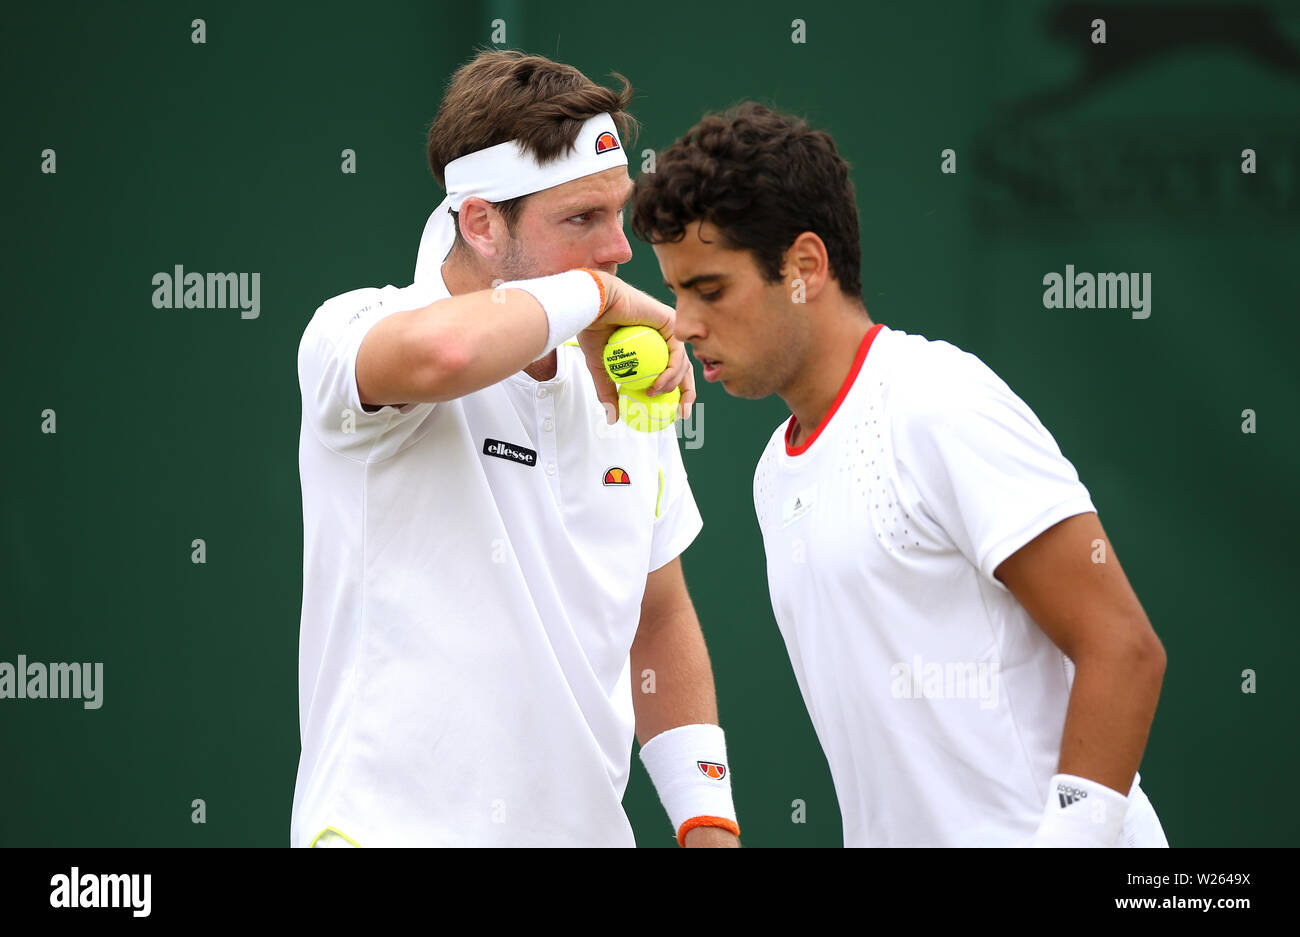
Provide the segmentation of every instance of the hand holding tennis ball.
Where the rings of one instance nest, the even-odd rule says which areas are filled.
[[[696,397],[694,375],[683,345],[674,335],[675,310],[614,276],[602,271],[596,271],[606,294],[601,315],[578,335],[598,398],[604,407],[608,424],[617,422],[619,415],[651,409],[651,416],[641,423],[649,431],[668,425],[679,414],[686,419]],[[611,365],[606,367],[606,349],[612,343]]]
[[[618,386],[620,416],[628,427],[641,432],[657,432],[671,424],[676,418],[681,395],[676,387],[655,397],[649,397],[645,392],[668,366],[670,355],[668,344],[658,332],[645,326],[626,326],[614,330],[604,348],[603,359],[606,372]]]
[[[617,329],[612,333],[604,347],[603,356],[605,370],[613,382],[619,386],[620,392],[648,389],[662,372],[667,369],[669,361],[669,349],[666,341],[657,331],[647,326],[626,326]]]

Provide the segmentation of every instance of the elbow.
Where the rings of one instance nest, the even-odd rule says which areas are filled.
[[[1162,692],[1167,663],[1165,648],[1148,624],[1146,635],[1132,652],[1133,666],[1134,670],[1130,678],[1134,684],[1135,690],[1154,702],[1158,700]]]
[[[1152,674],[1159,683],[1163,678],[1167,663],[1167,657],[1164,647],[1144,613],[1140,612],[1129,631],[1130,638],[1128,643],[1127,654],[1144,672]]]
[[[1072,648],[1078,653],[1069,655],[1079,669],[1093,670],[1118,676],[1123,673],[1125,681],[1135,681],[1157,687],[1162,685],[1167,663],[1166,650],[1144,616],[1130,628],[1125,629],[1121,638],[1112,634],[1108,640],[1090,642],[1087,646]]]
[[[424,391],[425,399],[434,402],[446,401],[463,395],[464,375],[470,364],[469,350],[461,339],[442,330],[437,330],[426,340],[426,350],[420,384]]]
[[[1148,628],[1150,636],[1144,655],[1149,662],[1150,668],[1157,677],[1157,681],[1162,683],[1167,668],[1167,655],[1162,643],[1152,630]]]
[[[1148,623],[1144,621],[1144,625],[1124,647],[1124,657],[1137,679],[1145,682],[1157,690],[1162,686],[1167,664],[1167,655],[1162,643]]]

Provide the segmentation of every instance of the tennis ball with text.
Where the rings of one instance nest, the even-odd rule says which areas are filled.
[[[614,331],[605,345],[603,357],[605,369],[612,381],[619,386],[620,393],[630,390],[642,390],[650,387],[654,381],[668,366],[669,354],[667,343],[657,331],[646,326],[625,326]]]

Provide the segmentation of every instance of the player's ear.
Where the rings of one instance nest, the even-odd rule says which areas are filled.
[[[458,223],[461,236],[470,247],[483,257],[494,258],[498,253],[498,227],[502,237],[507,234],[505,222],[496,208],[485,200],[475,197],[468,197],[462,204],[458,214]]]
[[[829,259],[825,245],[821,238],[813,232],[805,231],[797,237],[786,252],[784,269],[787,276],[801,281],[805,301],[814,299],[824,287],[829,274]]]

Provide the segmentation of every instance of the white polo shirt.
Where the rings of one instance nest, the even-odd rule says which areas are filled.
[[[577,344],[559,347],[556,378],[539,383],[522,373],[454,401],[362,410],[355,379],[356,353],[367,330],[385,316],[448,296],[440,278],[435,285],[359,289],[328,300],[316,311],[300,342],[298,365],[303,411],[299,452],[305,533],[299,676],[302,751],[293,805],[291,844],[306,847],[328,826],[363,846],[635,846],[621,802],[629,772],[634,726],[629,658],[647,575],[680,555],[702,526],[672,429],[649,435],[607,425]]]
[[[995,846],[1027,844],[1040,821],[1058,758],[1074,667],[993,573],[1005,559],[1055,523],[1095,509],[1075,470],[1032,411],[981,360],[953,346],[876,325],[863,341],[852,371],[819,431],[793,449],[786,444],[792,419],[777,428],[758,463],[754,483],[755,506],[764,541],[771,599],[796,677],[832,772],[847,846]],[[1135,781],[1124,838],[1127,844],[1164,845],[1155,814]]]

